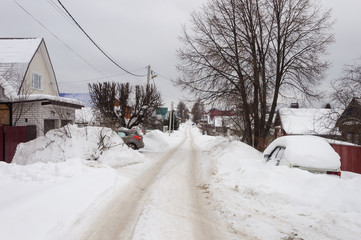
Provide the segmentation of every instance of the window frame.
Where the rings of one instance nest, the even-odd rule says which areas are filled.
[[[42,77],[43,79],[42,75],[35,72],[32,72],[32,88],[36,90],[42,90]],[[37,82],[35,81],[35,77],[37,77]],[[35,84],[36,83],[38,84]]]
[[[267,160],[267,162],[272,162],[274,161],[276,166],[279,166],[283,156],[286,148],[281,146],[276,146],[268,157]]]

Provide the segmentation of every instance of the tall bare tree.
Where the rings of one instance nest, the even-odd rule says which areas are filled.
[[[271,127],[279,96],[283,94],[301,94],[307,97],[318,97],[314,87],[321,80],[324,71],[328,65],[322,58],[328,45],[333,41],[333,36],[330,32],[332,25],[329,11],[324,11],[312,0],[210,0],[200,11],[192,14],[192,23],[190,31],[184,30],[181,40],[184,46],[177,52],[182,63],[177,67],[183,74],[177,83],[194,92],[201,98],[211,101],[234,100],[234,106],[242,112],[244,125],[244,141],[249,144],[253,144],[259,149],[264,148],[264,140],[267,136]]]
[[[161,106],[162,104],[161,96],[154,85],[146,86],[136,85],[135,87],[131,87],[128,83],[123,83],[106,82],[100,83],[89,84],[88,86],[94,109],[98,112],[102,124],[108,127],[125,127],[130,128],[151,121],[155,109]]]
[[[204,106],[200,99],[198,99],[194,104],[191,110],[192,116],[193,114],[192,119],[192,121],[195,123],[199,123],[199,121],[200,121],[202,117],[202,113],[204,110]]]
[[[177,115],[180,119],[182,123],[186,122],[189,118],[190,117],[189,114],[189,110],[186,105],[183,101],[180,101],[177,106],[177,112],[176,110]]]

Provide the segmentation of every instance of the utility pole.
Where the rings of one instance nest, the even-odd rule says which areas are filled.
[[[147,67],[147,80],[146,93],[148,96],[149,92],[150,76],[151,74],[151,67],[149,64]],[[147,119],[145,119],[144,122],[144,135],[145,135],[147,131],[146,132],[147,124]]]
[[[149,64],[147,67],[147,87],[149,87],[151,75],[151,67]]]
[[[173,123],[172,125],[173,117],[173,102],[171,102],[171,110],[169,114],[169,137],[171,132],[172,127]]]

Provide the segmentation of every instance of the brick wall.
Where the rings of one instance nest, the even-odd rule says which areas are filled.
[[[55,128],[61,128],[61,120],[68,120],[74,123],[75,121],[75,109],[70,107],[60,106],[51,104],[45,105],[41,105],[42,101],[35,101],[28,103],[17,103],[13,105],[13,109],[17,109],[19,111],[12,116],[20,116],[19,120],[15,123],[16,119],[17,118],[13,117],[13,125],[20,126],[35,125],[37,132],[37,136],[41,136],[44,135],[44,119],[55,120]],[[24,110],[21,114],[19,113],[22,106]]]

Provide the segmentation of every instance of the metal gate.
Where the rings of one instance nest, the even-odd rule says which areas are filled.
[[[361,147],[359,146],[354,146],[335,144],[330,144],[339,155],[340,155],[341,159],[341,170],[345,171],[349,171],[361,174]]]
[[[36,126],[17,126],[13,127],[7,126],[0,126],[0,160],[8,163],[12,163],[11,162],[15,154],[17,146],[20,143],[26,142],[28,141],[36,138]]]

